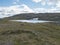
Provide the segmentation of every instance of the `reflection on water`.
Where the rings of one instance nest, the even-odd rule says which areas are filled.
[[[10,21],[22,22],[33,23],[43,23],[47,22],[51,22],[53,21],[49,21],[39,20],[12,20]]]

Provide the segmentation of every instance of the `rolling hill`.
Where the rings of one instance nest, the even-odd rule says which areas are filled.
[[[36,13],[38,14],[32,13],[27,13],[23,14],[19,14],[6,18],[7,19],[11,19],[9,20],[14,19],[30,19],[35,18],[39,18],[39,20],[43,20],[56,21],[60,21],[60,13]]]

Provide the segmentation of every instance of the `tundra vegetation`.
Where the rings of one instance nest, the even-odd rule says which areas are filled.
[[[41,14],[35,14],[29,13],[31,14],[20,14],[10,17],[2,19],[0,19],[0,45],[60,45],[60,14],[58,13],[47,13],[43,14],[45,13]],[[54,21],[56,22],[44,23],[35,23],[37,24],[33,23],[26,23],[16,22],[10,21],[8,20],[21,19],[28,19],[37,18],[38,16],[39,20],[45,20]]]
[[[60,45],[60,25],[56,23],[35,23],[37,24],[30,23],[26,23],[14,22],[6,20],[0,20],[0,45]]]

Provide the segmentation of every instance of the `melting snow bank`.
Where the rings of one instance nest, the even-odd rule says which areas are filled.
[[[9,20],[11,21],[22,22],[33,23],[43,23],[48,22],[52,22],[54,21],[49,21],[37,20]]]

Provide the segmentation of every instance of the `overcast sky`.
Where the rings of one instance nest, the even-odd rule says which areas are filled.
[[[0,19],[2,17],[6,17],[11,16],[15,14],[26,13],[47,13],[45,12],[52,13],[57,13],[55,12],[60,13],[60,0],[0,0]]]

